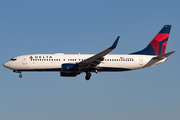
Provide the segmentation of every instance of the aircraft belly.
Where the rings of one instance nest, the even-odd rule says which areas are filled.
[[[30,65],[29,64],[28,70],[33,70],[42,71],[46,70],[44,71],[51,70],[49,71],[54,70],[55,70],[55,71],[60,69],[61,66],[60,63],[49,63],[45,62],[47,63],[34,63]]]

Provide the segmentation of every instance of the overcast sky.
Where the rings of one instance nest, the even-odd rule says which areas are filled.
[[[75,54],[95,54],[104,50],[112,44],[117,36],[121,36],[117,48],[110,53],[113,54],[126,54],[140,50],[146,47],[163,26],[167,24],[172,26],[166,52],[176,51],[166,62],[153,67],[127,72],[121,72],[93,73],[90,80],[86,82],[84,73],[75,77],[60,77],[60,72],[22,72],[23,77],[20,79],[18,74],[1,66],[0,69],[1,73],[0,86],[0,119],[3,120],[92,120],[179,120],[180,116],[180,81],[179,72],[180,62],[179,64],[180,56],[179,54],[180,48],[179,28],[180,24],[180,4],[179,0],[153,0],[149,1],[143,0],[108,0],[92,0],[88,1],[78,0],[46,0],[42,1],[38,0],[26,1],[22,0],[10,1],[1,0],[0,3],[0,38],[1,42],[0,47],[1,58],[0,61],[1,65],[13,57],[28,54],[52,54],[56,53]]]

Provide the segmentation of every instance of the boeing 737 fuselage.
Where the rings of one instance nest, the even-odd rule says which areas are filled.
[[[118,42],[119,38],[119,35],[113,44],[112,45],[112,46],[101,52],[97,54],[65,54],[61,53],[49,54],[40,54],[26,55],[18,56],[13,58],[9,61],[3,64],[3,66],[9,69],[13,70],[13,72],[20,73],[19,77],[21,78],[22,76],[21,72],[24,71],[59,71],[61,76],[70,77],[74,77],[84,72],[86,73],[86,78],[84,79],[89,80],[91,76],[91,72],[96,72],[94,73],[103,72],[126,71],[139,69],[142,68],[153,66],[157,64],[162,63],[166,61],[168,56],[175,52],[175,51],[170,52],[165,54],[165,51],[171,27],[171,25],[165,25],[155,37],[148,45],[147,47],[140,51],[124,55],[118,54],[107,54],[110,52],[115,48]]]

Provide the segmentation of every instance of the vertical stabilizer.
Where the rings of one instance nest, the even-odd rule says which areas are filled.
[[[130,54],[134,54],[147,55],[157,55],[155,56],[161,55],[165,53],[165,51],[167,44],[170,32],[171,26],[172,25],[165,25],[160,31],[148,45],[147,47],[140,51],[132,53]]]

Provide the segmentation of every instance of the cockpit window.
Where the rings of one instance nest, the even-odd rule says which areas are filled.
[[[11,59],[10,60],[10,61],[14,61],[18,60],[13,58]]]

